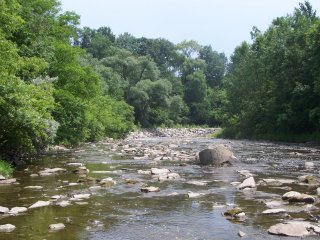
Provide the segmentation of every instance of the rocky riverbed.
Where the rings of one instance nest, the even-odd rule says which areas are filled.
[[[29,160],[29,165],[19,168],[12,179],[0,179],[0,239],[166,239],[232,239],[241,237],[247,239],[279,239],[279,236],[290,236],[291,240],[303,238],[318,239],[320,234],[320,186],[319,182],[320,150],[318,146],[299,144],[279,144],[275,143],[213,139],[206,136],[218,129],[202,129],[164,129],[144,130],[130,134],[125,140],[117,141],[110,139],[97,143],[85,144],[76,149],[66,149],[60,146],[43,156]],[[219,144],[229,145],[238,160],[233,165],[220,167],[204,166],[199,165],[199,152],[204,149],[213,147]]]

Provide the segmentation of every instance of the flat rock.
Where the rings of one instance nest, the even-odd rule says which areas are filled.
[[[49,201],[39,201],[35,203],[28,208],[30,209],[42,207],[48,206],[52,203]]]
[[[205,186],[209,183],[205,181],[200,181],[192,180],[194,181],[189,181],[186,183],[199,186]]]
[[[255,188],[256,186],[256,185],[255,181],[253,177],[248,177],[250,178],[245,179],[241,184],[237,186],[237,189],[240,190],[247,188]]]
[[[43,187],[41,186],[28,186],[24,187],[24,189],[43,189]]]
[[[307,230],[317,226],[315,226],[307,222],[291,221],[290,222],[282,223],[277,224],[272,226],[268,229],[268,233],[276,235],[286,236],[297,237],[302,237],[310,235],[310,232]]]
[[[65,228],[65,225],[62,223],[56,223],[58,224],[53,224],[49,225],[49,229],[55,231],[61,230]]]
[[[4,214],[9,212],[9,208],[0,206],[0,214]]]
[[[5,225],[0,225],[0,232],[11,232],[17,228],[13,225],[11,224],[3,224]]]
[[[9,214],[17,214],[25,212],[28,210],[26,207],[14,207],[10,209]]]
[[[159,192],[160,190],[160,188],[159,187],[155,187],[151,186],[149,187],[145,187],[141,188],[141,192],[149,193],[150,192]]]
[[[3,184],[12,184],[17,182],[18,181],[14,178],[10,178],[12,179],[8,179],[0,180],[0,185]]]
[[[282,208],[277,208],[279,209],[268,209],[262,212],[262,214],[275,214],[282,213],[286,212],[286,210]]]

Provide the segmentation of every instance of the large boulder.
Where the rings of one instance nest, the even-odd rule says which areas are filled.
[[[203,150],[199,153],[200,165],[208,165],[221,166],[225,164],[233,165],[231,164],[237,159],[232,151],[230,146],[221,144],[214,146],[214,147]]]

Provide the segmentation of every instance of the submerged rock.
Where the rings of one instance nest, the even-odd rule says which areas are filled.
[[[237,221],[241,221],[241,222],[245,220],[246,216],[245,212],[239,207],[235,207],[235,208],[228,210],[225,212],[224,211],[224,216],[230,217],[232,219]]]
[[[14,208],[10,209],[9,214],[13,214],[14,215],[25,212],[28,210],[26,207],[12,207]]]
[[[41,176],[47,176],[58,173],[65,172],[66,172],[66,169],[60,168],[45,168],[45,170],[40,171],[39,174]]]
[[[39,201],[35,203],[28,208],[30,209],[42,207],[48,206],[52,203],[49,201]]]
[[[11,232],[17,228],[13,225],[11,224],[3,224],[5,225],[0,225],[0,232]]]
[[[233,155],[235,154],[231,151],[231,147],[227,145],[220,144],[209,149],[202,150],[199,154],[200,165],[208,165],[221,166],[225,164],[232,164],[237,158]]]

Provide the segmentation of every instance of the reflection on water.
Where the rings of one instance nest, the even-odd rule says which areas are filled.
[[[236,166],[222,168],[200,167],[194,162],[182,166],[176,161],[161,161],[157,162],[141,158],[135,160],[131,157],[120,157],[119,150],[110,150],[115,148],[112,143],[102,143],[94,145],[86,144],[77,149],[64,153],[47,155],[32,160],[28,170],[21,169],[16,172],[14,177],[18,178],[19,185],[0,186],[0,206],[11,208],[18,206],[29,206],[39,200],[48,201],[52,195],[70,196],[75,193],[92,193],[91,197],[83,201],[87,205],[79,205],[75,203],[68,207],[52,206],[29,210],[25,213],[15,216],[0,216],[0,224],[13,224],[18,228],[10,233],[0,233],[0,239],[122,239],[235,239],[239,230],[248,234],[247,239],[279,239],[279,237],[268,235],[267,231],[268,227],[283,220],[281,216],[264,216],[260,213],[266,209],[263,201],[279,198],[285,193],[286,189],[259,186],[256,191],[239,192],[229,183],[243,180],[236,170],[247,169],[254,173],[256,181],[263,178],[284,178],[295,179],[299,176],[307,174],[319,175],[319,166],[320,150],[316,147],[255,142],[200,139],[185,140],[181,139],[149,139],[140,141],[139,146],[149,147],[156,144],[160,145],[164,142],[178,144],[180,150],[196,152],[212,144],[221,143],[229,143],[233,148],[240,161]],[[100,179],[110,177],[118,182],[114,187],[95,190],[90,190],[91,183],[82,183],[76,186],[67,186],[68,183],[76,183],[79,177],[72,173],[73,168],[65,165],[70,162],[83,162],[90,171],[89,176]],[[152,167],[164,167],[180,174],[181,179],[173,181],[160,182],[148,175],[137,175],[137,169],[148,169]],[[235,204],[241,206],[247,214],[248,218],[244,223],[234,223],[226,219],[222,214],[226,209],[231,207]],[[66,173],[43,177],[30,177],[31,173],[36,173],[44,168],[63,167],[67,169]],[[161,191],[157,193],[141,193],[140,188],[145,184],[160,187]],[[66,229],[55,232],[49,232],[48,225],[59,222],[65,223]],[[293,189],[314,195],[316,189],[305,186],[292,185]],[[199,198],[189,199],[186,195],[188,191],[203,193]],[[314,169],[305,169],[304,165],[305,161],[312,161],[316,164]],[[187,183],[191,181],[206,181],[208,185],[200,186]],[[43,186],[43,189],[25,189],[24,186]],[[124,179],[134,179],[137,184],[127,184]],[[293,217],[306,217],[306,213],[293,214]]]

